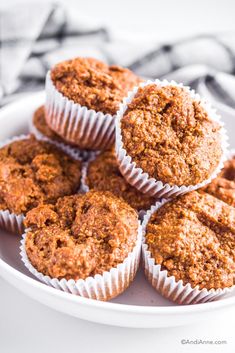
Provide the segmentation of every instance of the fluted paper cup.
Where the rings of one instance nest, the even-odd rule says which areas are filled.
[[[226,159],[228,144],[228,137],[219,116],[213,108],[206,102],[200,98],[200,96],[193,91],[186,87],[173,81],[169,82],[166,80],[160,81],[159,79],[154,81],[149,81],[142,83],[137,87],[134,88],[123,101],[117,114],[116,125],[116,140],[115,149],[120,171],[129,183],[134,186],[143,193],[158,198],[171,198],[202,187],[211,182],[211,180],[215,178],[223,167],[224,162]],[[126,111],[128,106],[135,96],[139,87],[143,87],[152,84],[163,86],[173,86],[184,87],[189,93],[192,98],[197,101],[200,101],[202,106],[206,109],[211,119],[216,121],[222,126],[220,131],[221,137],[222,157],[216,169],[208,179],[195,185],[186,186],[184,185],[180,186],[174,185],[173,186],[151,177],[134,163],[131,158],[127,153],[123,144],[121,130],[121,120]]]
[[[25,217],[24,214],[16,214],[6,209],[7,210],[0,210],[0,228],[6,229],[6,230],[16,234],[20,235],[22,234],[24,230],[24,226],[23,222]],[[50,141],[46,140],[45,142],[47,142],[55,146],[60,149],[71,157],[76,160],[82,160],[79,151],[73,149],[66,145],[62,145],[58,146],[54,141]],[[5,141],[0,143],[0,148],[1,148],[11,143],[22,140],[28,139],[31,135],[21,135],[19,136],[15,136],[6,140]],[[45,140],[43,139],[37,139],[40,140]]]
[[[46,120],[51,129],[55,131],[56,133],[69,142],[75,144],[81,148],[94,150],[99,149],[106,149],[110,147],[114,144],[115,132],[115,123],[116,115],[100,113],[74,102],[61,94],[56,88],[51,79],[51,75],[49,70],[46,77]]]
[[[29,132],[33,134],[36,138],[36,139],[45,141],[53,144],[57,147],[62,149],[66,149],[68,148],[75,153],[80,155],[81,159],[85,160],[89,159],[90,155],[91,152],[90,152],[86,150],[82,150],[75,146],[67,144],[66,142],[61,142],[54,139],[50,138],[42,133],[43,132],[39,131],[33,122],[33,120],[32,118],[29,122]]]
[[[8,210],[0,210],[0,228],[2,228],[10,232],[15,233],[19,235],[24,231],[24,227],[23,224],[24,218],[25,218],[23,214],[16,214],[12,213]]]
[[[132,252],[130,252],[123,262],[116,267],[104,272],[102,275],[96,275],[93,277],[89,277],[84,280],[82,279],[77,280],[69,279],[71,280],[52,278],[44,275],[36,270],[29,261],[25,248],[25,240],[27,236],[27,232],[31,229],[27,229],[21,241],[20,252],[22,261],[30,272],[41,281],[54,288],[77,295],[93,299],[105,301],[115,297],[123,292],[130,284],[134,278],[138,268],[141,249],[142,229],[139,223],[137,240]]]
[[[190,283],[184,285],[182,280],[176,281],[175,276],[168,276],[167,270],[162,270],[161,265],[156,263],[154,258],[152,257],[145,240],[146,228],[149,221],[153,213],[154,213],[162,206],[169,201],[164,198],[161,202],[157,202],[146,214],[143,221],[142,226],[143,235],[142,252],[145,275],[154,288],[159,292],[165,297],[179,304],[192,304],[203,303],[219,299],[235,290],[235,285],[229,288],[219,289],[200,289],[199,286],[192,287]]]

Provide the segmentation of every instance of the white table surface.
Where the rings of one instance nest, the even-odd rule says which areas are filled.
[[[167,353],[171,350],[175,353],[193,352],[208,353],[212,352],[227,353],[235,352],[235,307],[227,312],[219,315],[217,319],[212,322],[205,320],[199,324],[175,328],[165,329],[135,329],[121,328],[95,324],[64,315],[38,303],[24,295],[1,279],[0,280],[0,353],[73,353],[77,352],[90,353],[123,353],[130,352]],[[181,344],[181,339],[197,340],[227,340],[227,345],[195,345]]]

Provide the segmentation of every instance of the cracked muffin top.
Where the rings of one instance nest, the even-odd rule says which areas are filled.
[[[25,221],[26,227],[31,227],[31,230],[27,233],[25,246],[28,257],[33,266],[40,272],[54,278],[63,278],[76,280],[85,278],[108,271],[123,261],[133,249],[137,241],[138,227],[138,217],[136,211],[133,209],[121,199],[108,192],[91,191],[83,195],[79,194],[60,198],[55,205],[45,205],[39,206],[28,212]]]
[[[144,87],[140,87],[132,101],[129,104],[121,120],[121,130],[123,146],[127,153],[132,159],[133,162],[151,177],[168,184],[182,186],[195,185],[209,178],[219,164],[222,154],[220,130],[220,125],[216,122],[210,119],[207,113],[200,103],[192,99],[189,93],[186,89],[181,87],[168,85],[163,87],[155,84],[151,84]]]
[[[206,193],[200,193],[194,191],[165,204],[152,215],[146,229],[146,242],[153,258],[155,259],[156,263],[161,265],[161,270],[167,270],[169,276],[175,276],[176,281],[182,280],[184,284],[190,283],[192,287],[199,286],[200,289],[206,288],[208,290],[229,287],[235,285],[235,209],[222,201]]]
[[[120,172],[118,166],[114,150],[113,149],[100,153],[94,160],[89,163],[87,172],[86,183],[90,189],[93,189],[103,191],[108,191],[112,192],[115,196],[121,197],[131,206],[138,211],[150,209],[148,208],[155,203],[155,198],[145,195],[129,184],[124,178]]]
[[[48,125],[45,118],[45,110],[44,106],[40,106],[34,113],[33,118],[33,124],[37,129],[40,132],[45,136],[52,140],[62,143],[70,144],[66,141],[65,143],[65,140],[55,133]]]
[[[234,207],[235,207],[235,156],[234,156],[224,164],[224,168],[223,169],[217,178],[216,178],[209,184],[205,187],[202,189],[206,192],[212,195]]]
[[[61,150],[49,143],[36,140],[33,135],[28,138],[10,143],[0,149],[0,209],[4,210],[8,209],[11,212],[18,214],[23,214],[42,203],[54,203],[59,197],[72,194],[77,191],[80,185],[81,171],[81,162],[74,159]]]
[[[51,78],[57,90],[65,96],[76,103],[99,112],[107,113],[115,115],[120,103],[127,93],[142,80],[129,70],[115,65],[110,66],[98,60],[91,58],[85,58],[79,57],[74,59],[61,62],[54,66],[51,71]]]

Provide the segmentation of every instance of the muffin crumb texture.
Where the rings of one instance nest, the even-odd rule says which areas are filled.
[[[139,167],[151,177],[171,185],[186,186],[197,184],[209,178],[219,164],[222,154],[220,130],[220,126],[216,121],[211,120],[208,114],[199,102],[192,99],[189,93],[186,89],[176,86],[163,86],[151,84],[147,86],[139,88],[135,96],[129,105],[121,120],[121,129],[123,146],[138,168]]]
[[[110,66],[98,60],[91,58],[77,58],[59,63],[51,70],[51,78],[57,90],[66,97],[81,105],[99,112],[107,113],[115,115],[122,100],[127,94],[129,90],[133,89],[142,80],[129,70],[115,65]]]
[[[55,203],[59,197],[72,194],[77,191],[80,185],[81,171],[81,162],[73,159],[61,150],[49,143],[36,140],[32,135],[30,138],[16,141],[9,144],[0,149],[0,209],[4,210],[8,209],[11,212],[18,214],[25,213],[31,209],[43,203]]]
[[[60,279],[63,278],[76,280],[85,278],[108,271],[123,261],[133,249],[137,241],[138,223],[137,213],[130,206],[120,199],[107,192],[91,191],[83,195],[79,194],[60,198],[55,205],[42,205],[28,212],[25,222],[26,227],[31,227],[31,231],[27,232],[26,243],[26,251],[30,261],[35,268],[40,272],[51,277]]]
[[[206,193],[194,191],[165,204],[156,212],[151,217],[146,230],[146,241],[149,250],[156,263],[161,265],[161,270],[167,270],[169,276],[175,276],[176,281],[182,280],[184,284],[190,283],[192,287],[199,286],[200,289],[206,288],[208,290],[229,287],[235,285],[235,209],[222,201]]]
[[[103,191],[110,191],[115,195],[122,198],[135,209],[139,211],[149,209],[151,205],[155,203],[155,198],[145,195],[129,184],[124,178],[120,172],[118,166],[114,150],[110,150],[103,152],[99,155],[92,161],[89,164],[87,172],[86,183],[90,189],[93,189]]]
[[[233,157],[225,163],[223,170],[221,172],[218,177],[213,180],[210,184],[203,188],[204,191],[212,195],[234,207],[235,207],[235,157]]]

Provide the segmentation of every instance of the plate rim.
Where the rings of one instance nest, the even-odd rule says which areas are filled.
[[[34,287],[44,291],[49,294],[56,295],[63,299],[71,301],[78,304],[83,304],[86,306],[92,306],[98,309],[109,309],[114,311],[129,312],[140,314],[150,314],[154,315],[159,314],[187,314],[198,313],[202,311],[212,310],[214,308],[223,308],[235,304],[235,296],[222,299],[210,302],[191,305],[184,305],[162,306],[154,306],[134,305],[128,304],[114,303],[107,301],[106,302],[79,296],[56,289],[45,284],[21,272],[8,264],[0,258],[0,269],[3,268],[7,272],[12,274],[19,279],[21,279],[29,284],[31,283]],[[1,276],[1,270],[0,273]]]

